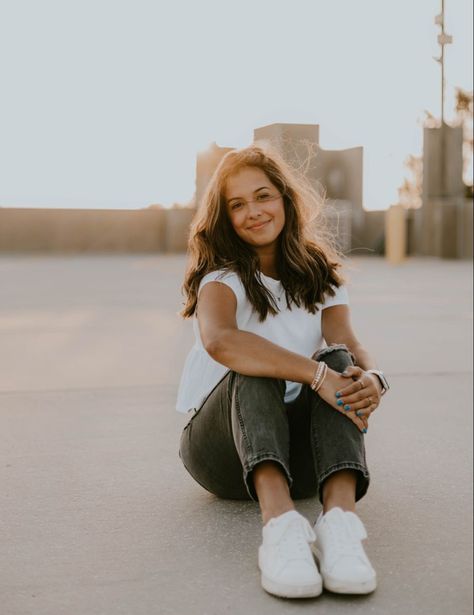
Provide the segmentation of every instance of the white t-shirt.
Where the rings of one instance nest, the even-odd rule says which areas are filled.
[[[238,274],[227,270],[218,270],[207,274],[201,279],[198,294],[205,284],[216,280],[226,284],[233,290],[237,300],[236,321],[239,329],[257,334],[280,346],[304,356],[311,357],[316,350],[325,346],[321,330],[321,310],[334,305],[349,303],[347,288],[343,284],[338,288],[334,287],[336,293],[334,297],[326,294],[325,300],[316,314],[312,314],[303,307],[298,308],[294,303],[291,310],[287,308],[284,290],[280,281],[261,274],[262,283],[272,292],[281,311],[275,315],[269,313],[264,322],[259,322],[257,313],[246,297],[245,289]],[[195,342],[186,359],[181,377],[175,409],[182,414],[199,407],[206,396],[230,369],[213,359],[204,348],[201,339],[196,312],[193,317],[193,326]],[[285,403],[294,400],[301,390],[301,383],[286,381]]]

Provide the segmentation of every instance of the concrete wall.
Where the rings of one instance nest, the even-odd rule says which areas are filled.
[[[214,141],[207,150],[198,153],[196,159],[196,178],[195,183],[196,187],[195,194],[195,199],[196,207],[200,207],[203,195],[208,184],[217,167],[224,155],[236,148],[224,147],[220,147]]]
[[[419,254],[453,258],[460,252],[460,248],[457,244],[458,238],[457,224],[458,212],[465,197],[465,188],[462,177],[463,167],[463,132],[461,126],[452,127],[444,123],[442,126],[434,128],[425,127],[423,135],[423,177],[422,206],[416,230],[422,235],[417,247]]]
[[[318,162],[319,150],[319,125],[315,124],[303,124],[276,123],[259,127],[254,129],[254,143],[257,144],[261,141],[270,143],[279,150],[283,157],[290,165],[303,171],[307,176],[312,178],[314,176]]]
[[[421,207],[416,209],[407,209],[406,219],[407,229],[407,236],[406,241],[407,255],[415,255],[420,254],[421,230],[422,214]]]
[[[181,252],[186,250],[188,228],[195,211],[191,208],[173,209],[150,208],[139,210],[97,210],[63,209],[11,208],[0,208],[0,252],[58,252],[62,253],[99,252]]]
[[[164,251],[168,253],[179,253],[186,252],[189,237],[190,225],[196,212],[195,208],[175,208],[173,209],[165,210],[165,232]]]
[[[444,199],[433,200],[432,204],[433,208],[434,232],[433,242],[435,255],[443,258],[464,259],[473,257],[473,229],[472,227],[473,219],[472,213],[473,205],[470,199],[459,198],[455,199],[448,200]]]
[[[328,198],[336,199],[340,202],[346,202],[351,204],[351,214],[352,218],[351,227],[351,248],[365,247],[367,243],[366,224],[366,212],[363,208],[363,147],[356,147],[344,150],[325,150],[320,148],[318,152],[316,169],[310,179],[321,182],[327,191]]]
[[[467,259],[473,259],[473,245],[474,241],[473,234],[474,230],[473,221],[473,200],[470,198],[465,198],[460,202],[461,213],[458,209],[458,227],[459,247],[458,258]]]
[[[400,204],[396,204],[391,206],[387,211],[385,218],[385,255],[388,261],[394,264],[402,263],[405,259],[407,254],[407,210]]]
[[[364,224],[363,229],[359,228],[359,240],[357,244],[353,245],[352,255],[383,255],[385,250],[385,229],[387,210],[364,210]]]
[[[343,253],[348,255],[351,251],[352,227],[352,205],[349,201],[333,200],[327,200],[325,205],[324,214],[328,229],[332,237],[334,237],[337,248]]]
[[[473,259],[473,199],[463,197],[447,199],[440,198],[431,200],[429,205],[431,209],[430,217],[432,228],[430,240],[431,250],[431,255],[442,258]],[[408,211],[408,254],[419,255],[424,255],[426,247],[426,238],[423,234],[423,224],[426,220],[426,214],[423,218],[423,208]]]

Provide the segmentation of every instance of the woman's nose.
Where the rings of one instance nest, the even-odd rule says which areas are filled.
[[[257,217],[261,214],[259,204],[254,202],[248,202],[248,213],[250,217]]]

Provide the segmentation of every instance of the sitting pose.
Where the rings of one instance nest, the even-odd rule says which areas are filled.
[[[340,272],[343,259],[322,226],[321,209],[324,201],[306,179],[269,146],[262,143],[226,153],[209,182],[190,232],[189,261],[183,286],[186,302],[180,315],[193,318],[195,343],[186,359],[180,383],[176,408],[180,412],[194,411],[181,434],[179,455],[188,473],[205,489],[221,498],[255,500],[260,506],[263,524],[258,560],[264,590],[282,597],[307,597],[320,595],[322,588],[341,593],[369,593],[376,588],[376,574],[361,544],[367,533],[354,505],[367,493],[369,479],[364,442],[370,416],[388,387],[387,380],[358,340],[351,326],[346,283]],[[295,508],[293,500],[317,496],[323,507],[313,527]]]

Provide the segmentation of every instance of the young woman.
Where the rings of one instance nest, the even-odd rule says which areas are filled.
[[[366,537],[365,527],[355,512],[355,503],[366,494],[369,482],[364,443],[369,418],[389,385],[369,354],[361,345],[351,327],[347,288],[340,272],[342,258],[324,235],[320,213],[323,202],[311,185],[270,146],[256,145],[226,153],[211,179],[191,231],[189,243],[190,259],[183,287],[187,301],[180,315],[193,318],[195,343],[186,360],[179,389],[176,410],[194,412],[181,434],[179,455],[187,471],[203,487],[221,498],[252,499],[260,504],[263,526],[258,558],[263,589],[284,598],[318,596],[323,588],[339,593],[368,593],[376,588],[376,575],[360,542]],[[292,500],[318,496],[323,508],[314,526],[296,510]]]

